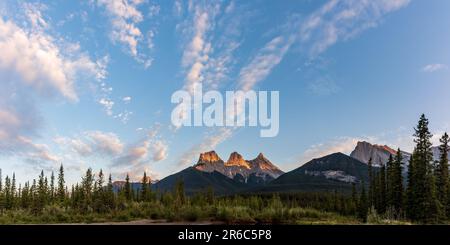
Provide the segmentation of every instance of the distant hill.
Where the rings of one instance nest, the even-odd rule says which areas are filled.
[[[353,183],[360,184],[363,180],[366,184],[368,180],[368,169],[367,164],[341,153],[334,153],[329,155],[309,161],[300,167],[284,174],[269,183],[268,185],[261,188],[256,188],[252,191],[271,192],[286,192],[309,191],[329,191],[340,190],[349,191]]]

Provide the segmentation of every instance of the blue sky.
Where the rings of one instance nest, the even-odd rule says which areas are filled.
[[[15,172],[21,182],[34,177],[43,169],[48,173],[63,163],[66,168],[69,182],[76,181],[89,166],[97,171],[101,168],[119,180],[127,173],[137,179],[145,169],[155,178],[161,178],[195,163],[200,152],[214,150],[225,160],[232,151],[238,151],[247,159],[253,159],[260,151],[283,170],[290,170],[315,157],[338,151],[349,153],[359,139],[411,151],[412,147],[411,135],[419,115],[424,112],[430,119],[435,143],[442,133],[450,128],[449,94],[450,36],[450,2],[442,0],[426,1],[390,0],[360,1],[288,1],[162,1],[140,0],[40,1],[17,1],[7,0],[0,3],[0,117],[0,167],[5,175]],[[232,128],[184,127],[177,129],[171,124],[170,115],[175,105],[170,102],[171,95],[177,90],[186,88],[193,83],[201,83],[207,88],[221,91],[247,88],[257,90],[280,91],[280,132],[275,138],[259,138],[259,128]]]

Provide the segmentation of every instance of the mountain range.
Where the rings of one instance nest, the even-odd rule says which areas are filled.
[[[350,190],[352,183],[359,183],[363,181],[367,181],[367,164],[342,153],[336,153],[312,160],[296,169],[286,173],[281,170],[269,160],[261,153],[255,159],[249,160],[245,160],[239,153],[235,152],[231,153],[227,161],[223,161],[214,151],[201,153],[196,164],[181,171],[165,178],[153,185],[153,188],[162,192],[172,190],[178,180],[183,180],[186,194],[194,194],[201,191],[206,191],[208,187],[214,189],[215,193],[221,195],[236,193],[248,193],[311,191]]]
[[[231,153],[226,162],[214,151],[201,153],[197,163],[181,171],[166,177],[159,181],[152,183],[152,188],[161,192],[171,191],[179,180],[183,181],[186,194],[191,195],[212,188],[217,195],[225,195],[239,193],[291,192],[302,191],[350,191],[353,184],[368,183],[368,161],[371,157],[375,171],[389,160],[389,155],[395,155],[397,151],[387,146],[361,141],[356,146],[349,156],[339,152],[314,159],[289,172],[285,173],[261,153],[255,159],[245,160],[242,155],[237,152]],[[407,152],[402,151],[405,174],[411,154]],[[439,152],[437,147],[432,147],[434,159],[439,159]],[[141,188],[139,183],[132,183],[133,189]]]
[[[265,183],[277,178],[284,172],[273,164],[261,153],[253,160],[245,160],[239,153],[235,152],[231,153],[227,161],[225,162],[219,157],[215,151],[209,151],[211,152],[201,153],[198,161],[194,168],[204,172],[212,172],[216,171],[226,176],[239,182],[250,184],[261,183]]]

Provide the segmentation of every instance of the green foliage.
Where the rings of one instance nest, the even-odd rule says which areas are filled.
[[[443,207],[442,212],[442,218],[447,218],[450,213],[450,184],[449,173],[448,154],[450,149],[449,144],[449,137],[447,133],[444,133],[440,140],[441,144],[439,147],[440,153],[440,157],[436,171],[436,178],[437,198],[440,203]]]
[[[367,221],[368,203],[367,197],[365,189],[365,185],[363,182],[361,185],[361,190],[360,197],[358,203],[358,211],[357,215],[359,219],[363,222],[365,222]]]
[[[428,126],[428,120],[423,113],[419,120],[417,128],[415,128],[414,141],[416,144],[413,154],[412,160],[410,163],[412,170],[409,176],[409,189],[408,194],[409,204],[408,208],[410,209],[408,212],[409,218],[414,221],[425,223],[433,223],[438,221],[441,215],[442,210],[442,206],[437,198],[433,163],[432,165],[433,157],[431,147],[431,139],[432,135],[429,131]]]

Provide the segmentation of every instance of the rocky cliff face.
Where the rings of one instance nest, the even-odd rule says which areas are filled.
[[[261,153],[253,160],[245,160],[239,153],[235,152],[231,153],[227,161],[225,162],[213,151],[209,152],[201,153],[198,161],[194,168],[201,171],[208,172],[212,172],[216,171],[221,173],[230,178],[238,180],[242,182],[252,181],[259,182],[264,182],[276,178],[285,173],[273,164]]]
[[[220,158],[215,151],[211,151],[209,152],[201,153],[199,158],[198,163],[213,163],[221,161],[224,162]]]
[[[369,159],[372,158],[372,162],[374,166],[381,166],[381,164],[386,164],[388,160],[390,155],[396,156],[396,150],[393,149],[385,145],[372,144],[368,142],[362,141],[363,142],[358,142],[356,148],[351,152],[350,156],[364,163],[368,163]],[[403,163],[407,164],[411,156],[411,154],[407,152],[402,151],[403,157]]]
[[[368,162],[371,157],[374,166],[380,166],[381,163],[386,164],[389,158],[389,156],[391,153],[394,157],[397,151],[385,145],[380,145],[372,144],[364,141],[362,142],[358,142],[356,148],[351,152],[350,156],[365,163],[369,163]],[[431,147],[433,155],[433,161],[439,161],[440,157],[440,152],[438,146]],[[406,165],[409,164],[409,160],[412,154],[407,152],[402,151],[403,158],[402,162]],[[450,157],[450,151],[449,154],[449,159]],[[403,169],[406,171],[406,168]]]
[[[230,156],[226,163],[225,162],[225,166],[233,166],[242,167],[248,169],[250,169],[251,168],[249,164],[239,153],[235,152],[232,152]]]

